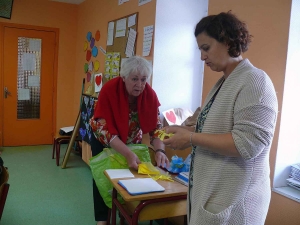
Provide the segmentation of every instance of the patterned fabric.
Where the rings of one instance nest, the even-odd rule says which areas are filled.
[[[263,71],[254,67],[247,59],[241,61],[231,74],[224,80],[223,76],[212,89],[203,104],[203,110],[209,102],[222,82],[224,81],[223,85],[210,108],[202,128],[202,133],[220,134],[231,133],[237,150],[240,154],[240,157],[231,157],[214,153],[200,146],[195,146],[193,160],[193,185],[188,194],[188,220],[190,225],[263,225],[267,214],[271,196],[270,183],[269,153],[274,133],[277,117],[278,106],[276,94],[273,84],[267,74]],[[200,122],[198,128],[200,131]]]
[[[96,139],[100,141],[104,146],[108,147],[110,142],[118,135],[112,135],[108,132],[108,128],[105,120],[100,118],[96,120],[92,117],[90,120],[90,125]],[[138,144],[142,142],[142,136],[143,134],[140,125],[138,117],[138,113],[135,111],[130,111],[129,114],[129,130],[127,139],[126,144]],[[152,143],[153,139],[158,137],[154,135],[156,129],[150,132],[149,131],[150,139],[150,143]],[[157,125],[157,129],[161,129],[162,128],[162,124],[159,118],[159,114],[158,113]]]

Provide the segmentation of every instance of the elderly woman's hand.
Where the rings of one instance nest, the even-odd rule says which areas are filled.
[[[127,161],[129,168],[134,168],[132,169],[138,170],[138,164],[140,164],[141,163],[139,159],[136,154],[132,153],[134,152],[129,151],[127,155],[125,157]]]
[[[170,164],[168,159],[166,155],[162,152],[160,151],[156,151],[155,154],[155,159],[158,167],[164,167],[169,168]]]

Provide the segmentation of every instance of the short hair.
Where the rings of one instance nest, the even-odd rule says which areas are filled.
[[[209,36],[214,39],[221,43],[225,44],[229,46],[228,52],[231,57],[238,57],[242,52],[246,52],[253,36],[250,34],[245,23],[241,21],[230,11],[226,13],[225,12],[215,15],[210,15],[205,17],[200,20],[196,26],[194,33],[195,37],[204,32]]]
[[[132,73],[138,73],[147,75],[147,80],[149,79],[152,73],[152,66],[150,62],[144,58],[139,56],[133,56],[128,58],[122,63],[120,72],[120,76],[126,78]]]

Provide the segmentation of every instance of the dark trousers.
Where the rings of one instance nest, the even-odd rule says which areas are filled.
[[[95,182],[94,178],[93,180],[93,193],[94,207],[94,211],[95,221],[107,221],[108,216],[108,212],[109,208],[106,205],[101,195],[100,194]],[[94,156],[102,152],[104,147],[101,142],[98,141],[92,133],[91,138],[91,143],[92,156]]]

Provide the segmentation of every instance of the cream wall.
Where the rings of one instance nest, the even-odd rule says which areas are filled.
[[[12,15],[10,20],[2,18],[0,18],[0,22],[22,24],[47,27],[55,28],[59,28],[59,41],[58,62],[57,85],[57,102],[56,115],[57,113],[56,127],[60,127],[73,125],[75,123],[76,115],[74,111],[74,97],[72,94],[74,91],[74,84],[75,60],[76,49],[73,47],[76,45],[77,27],[77,12],[78,6],[74,5],[55,2],[47,0],[14,0],[13,5]]]
[[[276,155],[278,143],[279,125],[280,124],[284,84],[286,64],[288,41],[289,23],[291,7],[291,0],[280,1],[266,0],[253,0],[249,1],[231,0],[226,0],[226,4],[221,0],[209,0],[208,14],[215,14],[224,11],[232,10],[238,17],[247,23],[250,31],[254,37],[253,41],[250,46],[249,51],[243,56],[248,58],[255,66],[261,68],[269,75],[273,82],[276,90],[279,104],[279,111],[276,129],[270,155],[271,179],[273,182]],[[296,225],[300,224],[300,204],[279,194],[272,192],[271,202],[265,225],[281,225],[285,224],[292,225]],[[205,97],[209,90],[219,77],[216,73],[211,71],[206,67],[204,72],[203,97]]]

